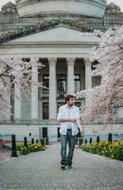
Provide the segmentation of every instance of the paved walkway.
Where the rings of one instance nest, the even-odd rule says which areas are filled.
[[[0,161],[0,189],[3,190],[16,190],[14,189],[21,190],[115,190],[119,190],[123,189],[123,162],[117,161],[94,155],[82,151],[78,148],[76,148],[74,156],[73,165],[73,169],[69,170],[62,171],[59,164],[60,160],[60,144],[58,143],[52,145],[44,152],[33,153],[29,155],[13,159],[9,161]]]

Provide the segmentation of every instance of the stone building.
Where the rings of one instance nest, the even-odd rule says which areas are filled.
[[[16,6],[16,5],[11,2],[9,2],[2,7],[2,11],[0,11],[0,30],[4,29],[5,30],[9,30],[9,26],[8,28],[7,25],[10,25],[15,23],[18,19],[18,12]],[[6,24],[6,28],[5,26]]]
[[[46,66],[42,69],[36,64],[32,69],[32,78],[43,83],[49,90],[31,86],[29,93],[29,100],[25,99],[23,94],[17,86],[14,93],[21,97],[21,102],[16,96],[13,98],[8,97],[13,108],[11,111],[14,115],[14,117],[5,118],[1,118],[1,123],[0,128],[1,134],[7,134],[16,133],[18,139],[30,133],[32,133],[36,138],[40,132],[40,136],[46,137],[48,136],[52,141],[56,141],[59,137],[59,124],[56,119],[59,106],[64,104],[64,98],[68,93],[72,94],[78,91],[95,87],[95,86],[100,85],[101,77],[94,77],[92,78],[90,74],[94,63],[88,64],[89,58],[89,53],[92,47],[98,45],[100,41],[100,38],[94,36],[88,37],[87,32],[92,33],[95,29],[99,29],[103,31],[107,30],[109,27],[113,27],[116,25],[120,26],[123,22],[123,14],[118,6],[113,3],[107,4],[106,0],[70,0],[64,1],[55,0],[57,1],[45,0],[16,0],[16,5],[10,2],[3,6],[2,10],[0,13],[0,58],[9,57],[20,57],[24,60],[31,60],[32,57],[37,57],[41,63],[42,63]],[[104,129],[104,125],[98,123],[94,123],[91,125],[84,124],[86,131],[86,135],[93,135],[101,134],[105,135],[113,131],[114,134],[123,134],[122,125],[122,109],[119,114],[119,119],[116,124]],[[75,103],[79,106],[85,105],[85,99],[81,99]]]

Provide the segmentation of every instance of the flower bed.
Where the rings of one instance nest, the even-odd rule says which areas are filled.
[[[89,143],[81,145],[82,150],[95,154],[101,155],[112,158],[113,159],[122,160],[123,162],[123,140],[119,140],[121,141],[113,141],[112,143],[107,141],[101,141],[100,143],[92,142],[90,145]]]
[[[24,155],[28,154],[32,152],[43,151],[45,150],[45,147],[42,145],[38,143],[33,143],[35,144],[28,143],[26,148],[23,143],[19,142],[17,142],[17,152],[18,150],[20,155]]]

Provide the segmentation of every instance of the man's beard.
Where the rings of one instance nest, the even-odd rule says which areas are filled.
[[[75,104],[73,103],[74,104],[69,104],[70,108],[71,107]]]

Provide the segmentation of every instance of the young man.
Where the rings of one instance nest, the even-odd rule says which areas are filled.
[[[76,142],[76,138],[79,131],[78,128],[79,128],[81,133],[85,132],[80,123],[80,112],[78,107],[74,105],[75,103],[75,99],[73,95],[68,95],[66,98],[66,104],[60,107],[59,109],[58,116],[58,120],[61,124],[60,128],[61,140],[61,167],[62,169],[66,169],[66,167],[70,169],[72,168],[72,163],[73,155],[75,147]],[[69,151],[67,156],[67,154],[67,142],[69,145]]]

